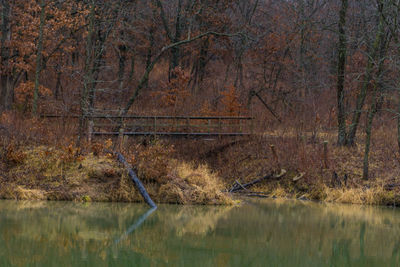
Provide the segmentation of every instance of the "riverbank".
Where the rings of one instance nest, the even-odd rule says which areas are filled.
[[[400,201],[400,182],[397,175],[399,161],[394,160],[388,161],[391,152],[384,142],[374,143],[374,151],[380,151],[371,154],[370,174],[372,178],[366,181],[362,179],[362,143],[350,148],[342,148],[334,145],[334,136],[327,134],[297,136],[287,133],[271,133],[261,136],[241,139],[203,140],[168,140],[138,139],[127,140],[120,148],[141,179],[153,200],[158,203],[197,204],[231,204],[244,196],[255,196],[279,198],[296,198],[328,202],[375,205],[398,205]],[[2,150],[0,199],[96,201],[142,202],[142,198],[127,175],[126,170],[112,155],[104,152],[115,146],[111,140],[97,140],[90,145],[86,144],[79,150],[72,145],[59,146],[18,144],[11,141]],[[228,191],[238,183],[242,185],[267,176],[260,182],[232,194]],[[277,176],[284,169],[285,175]]]
[[[26,147],[16,147],[11,143],[5,152],[3,157],[0,193],[0,198],[7,199],[30,200],[51,200],[133,202],[139,202],[143,201],[141,196],[134,187],[123,166],[117,162],[113,155],[96,151],[100,147],[93,146],[93,152],[76,156],[78,151],[72,146],[65,147],[61,149],[46,146]],[[206,166],[193,166],[189,163],[179,162],[168,157],[168,150],[161,146],[154,146],[141,152],[142,160],[136,162],[132,154],[129,160],[140,168],[138,173],[152,199],[158,203],[195,204],[230,204],[234,201],[226,194],[222,193],[224,186],[219,180]]]
[[[397,206],[400,201],[400,157],[397,150],[396,133],[386,128],[381,128],[376,130],[371,149],[369,171],[371,177],[367,180],[362,180],[364,149],[363,134],[353,147],[337,147],[336,142],[336,132],[332,131],[308,132],[297,132],[286,128],[267,132],[261,136],[229,144],[223,144],[203,155],[212,157],[208,160],[213,169],[217,169],[223,180],[230,184],[231,189],[237,180],[242,185],[274,173],[279,174],[283,168],[287,173],[278,179],[269,177],[249,188],[240,191],[240,195],[263,196],[278,198],[305,199],[326,202],[356,204]]]

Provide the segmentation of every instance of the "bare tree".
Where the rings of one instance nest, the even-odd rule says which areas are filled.
[[[348,6],[348,0],[341,0],[341,7],[340,11],[338,28],[339,32],[338,56],[337,77],[337,111],[338,127],[338,145],[342,146],[345,145],[346,139],[346,120],[344,104],[344,89],[345,71],[347,51],[347,40],[345,28],[346,26],[346,18]]]
[[[385,32],[384,23],[384,0],[377,0],[379,16],[379,20],[378,33],[382,37],[379,37],[380,41],[379,46],[379,52],[377,58],[377,68],[375,76],[375,81],[372,86],[372,102],[370,107],[368,111],[366,128],[365,129],[366,134],[364,155],[363,168],[363,179],[367,180],[369,176],[369,157],[371,137],[372,129],[372,125],[374,117],[378,110],[378,106],[380,102],[382,102],[384,86],[383,84],[384,66],[384,62],[388,45],[390,42],[390,34]]]
[[[41,13],[40,13],[39,34],[37,43],[36,62],[35,80],[34,89],[33,101],[32,112],[35,117],[37,114],[37,109],[39,90],[39,86],[40,74],[42,70],[42,61],[43,39],[43,33],[45,22],[46,11],[45,10],[46,5],[45,0],[41,0],[40,3]]]
[[[178,0],[176,8],[176,15],[174,23],[174,31],[171,30],[169,25],[167,16],[165,12],[164,7],[161,0],[156,0],[157,5],[160,10],[160,15],[166,35],[168,39],[171,43],[176,43],[181,39],[183,26],[182,28],[183,13],[182,15],[183,7],[182,9],[183,4],[183,0]],[[179,46],[171,48],[171,56],[169,68],[169,79],[173,78],[173,70],[180,65],[181,52]]]
[[[11,22],[12,10],[10,5],[10,1],[6,0],[1,0],[1,56],[1,78],[0,76],[1,83],[0,106],[0,110],[6,110],[11,108],[12,101],[14,92],[14,83],[12,75],[12,70],[10,64],[11,55],[11,51],[9,45],[11,38],[12,31],[11,28]]]
[[[368,91],[373,73],[373,69],[377,59],[379,55],[380,45],[382,43],[384,36],[383,31],[384,23],[380,15],[379,15],[377,31],[375,35],[375,38],[373,43],[368,54],[367,65],[365,69],[364,76],[361,86],[360,91],[357,96],[356,104],[354,112],[352,117],[352,121],[348,131],[346,144],[352,147],[355,143],[355,139],[363,107],[364,107],[365,101]]]

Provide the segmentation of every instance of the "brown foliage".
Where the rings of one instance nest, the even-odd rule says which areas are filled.
[[[22,164],[26,158],[26,156],[24,152],[21,149],[17,148],[16,144],[13,142],[6,147],[6,151],[5,158],[7,163],[12,164]]]

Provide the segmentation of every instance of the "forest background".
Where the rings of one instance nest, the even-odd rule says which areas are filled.
[[[81,153],[97,150],[84,139],[89,119],[96,114],[135,115],[212,116],[254,116],[256,136],[231,146],[226,140],[220,154],[213,153],[215,145],[206,145],[199,140],[185,141],[180,149],[174,140],[176,157],[205,163],[228,180],[262,175],[268,169],[286,168],[295,176],[300,173],[307,186],[294,186],[297,193],[309,192],[308,186],[338,182],[361,192],[372,186],[366,181],[371,179],[384,191],[397,189],[400,167],[400,83],[399,0],[300,0],[296,1],[244,0],[199,1],[195,0],[108,1],[44,0],[0,0],[1,23],[0,126],[4,154],[18,161],[18,147],[35,144],[53,146]],[[40,116],[44,114],[77,115],[78,119],[49,120]],[[231,168],[241,162],[250,158],[252,162],[245,167]],[[194,153],[197,146],[207,147],[202,151]],[[107,146],[107,141],[101,139],[98,146]],[[269,148],[272,143],[280,155]],[[321,198],[320,189],[313,198]]]

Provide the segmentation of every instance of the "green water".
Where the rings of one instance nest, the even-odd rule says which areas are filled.
[[[257,200],[235,207],[185,206],[163,205],[152,213],[145,205],[98,203],[86,204],[62,202],[26,202],[0,201],[0,266],[212,266],[400,266],[400,210],[395,209],[346,205],[319,204],[310,202],[267,200]]]

